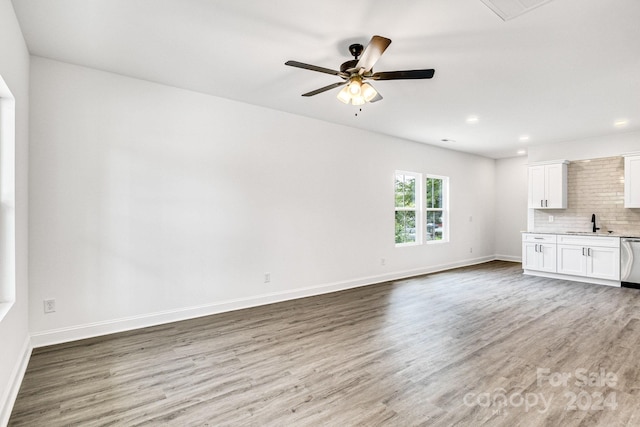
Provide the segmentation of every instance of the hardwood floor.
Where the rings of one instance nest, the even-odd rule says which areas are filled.
[[[483,265],[244,310],[34,350],[9,425],[18,426],[173,425],[177,426],[264,425],[291,426],[413,425],[584,426],[640,425],[640,291],[533,277],[522,276],[519,263],[493,262]],[[571,375],[562,385],[562,376]]]

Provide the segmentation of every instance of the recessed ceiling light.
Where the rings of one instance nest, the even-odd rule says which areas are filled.
[[[626,119],[619,119],[614,122],[614,126],[618,128],[624,127],[628,125],[629,121]]]
[[[466,120],[467,123],[474,124],[478,122],[479,120],[480,119],[476,116],[469,116]]]
[[[528,135],[522,135],[519,137],[519,141],[524,142],[529,140],[530,138],[530,136]]]
[[[455,143],[456,141],[456,140],[445,138],[440,140],[442,141],[440,142],[451,142]]]
[[[522,149],[518,150],[517,153],[518,155],[522,155],[526,154],[526,150]]]

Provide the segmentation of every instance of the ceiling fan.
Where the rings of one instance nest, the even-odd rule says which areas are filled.
[[[338,94],[337,98],[345,104],[362,105],[367,102],[376,102],[383,98],[366,80],[429,79],[433,77],[435,70],[431,69],[378,72],[373,72],[374,65],[391,43],[390,39],[374,34],[366,48],[361,44],[351,44],[348,49],[355,59],[347,61],[340,66],[340,71],[299,62],[291,60],[286,62],[285,65],[324,73],[338,76],[344,80],[303,94],[302,96],[309,97],[341,86],[346,85]]]

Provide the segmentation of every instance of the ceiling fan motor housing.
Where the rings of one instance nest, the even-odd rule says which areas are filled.
[[[355,59],[358,59],[362,53],[365,47],[361,44],[355,43],[357,44],[352,44],[349,46],[349,50],[351,54],[351,55],[355,57]]]
[[[340,67],[340,72],[347,72],[347,70],[355,68],[357,63],[358,63],[358,59],[364,50],[364,45],[356,43],[349,46],[349,50],[351,54],[355,59],[344,62]]]
[[[340,67],[340,71],[343,72],[347,72],[347,70],[355,68],[359,60],[355,59],[354,60],[350,60],[343,63]]]

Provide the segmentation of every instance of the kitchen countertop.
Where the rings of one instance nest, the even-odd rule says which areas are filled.
[[[612,233],[606,232],[588,232],[568,231],[562,232],[530,231],[521,231],[521,233],[541,234],[558,235],[570,235],[592,237],[608,237],[631,238],[640,238],[640,236],[632,236],[620,234],[613,232]]]

